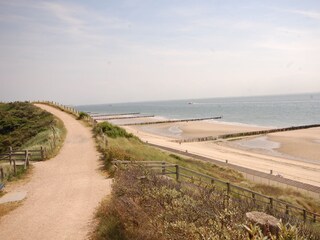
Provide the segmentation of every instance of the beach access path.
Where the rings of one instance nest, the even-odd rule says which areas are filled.
[[[26,199],[23,201],[21,206],[0,219],[0,240],[8,239],[12,240],[17,239],[22,240],[26,239],[35,240],[66,239],[70,240],[75,239],[79,240],[83,239],[87,239],[94,226],[94,215],[95,211],[103,197],[110,193],[111,187],[111,179],[106,179],[99,171],[99,156],[90,129],[75,119],[70,115],[52,107],[45,105],[37,104],[35,105],[55,115],[63,121],[67,130],[67,134],[64,145],[57,156],[47,161],[34,163],[33,173],[30,180],[26,184],[19,186],[15,186],[9,191],[23,192],[27,193]]]

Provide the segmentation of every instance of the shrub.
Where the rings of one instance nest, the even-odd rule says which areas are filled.
[[[90,116],[86,113],[84,112],[79,112],[78,120],[84,119],[88,117]]]
[[[18,148],[41,132],[47,130],[52,125],[54,125],[54,119],[53,115],[36,107],[29,103],[25,102],[14,102],[12,103],[0,103],[0,153],[8,150],[8,147]]]
[[[109,236],[115,232],[124,239],[151,239],[156,240],[169,239],[173,240],[184,239],[196,240],[199,239],[249,239],[249,232],[252,236],[252,239],[265,239],[257,227],[249,224],[245,218],[245,213],[252,210],[252,206],[243,201],[235,201],[227,196],[224,192],[215,190],[210,186],[205,186],[202,188],[195,188],[188,184],[184,184],[178,183],[166,177],[158,176],[153,172],[143,168],[129,166],[123,171],[117,171],[115,175],[111,199],[103,204],[97,217],[105,219],[100,224],[98,229],[104,229],[103,236],[99,235],[97,230],[96,239],[113,239],[104,236]],[[297,226],[293,227],[287,224],[281,224],[280,229],[279,239],[318,239],[319,235],[314,235],[306,230],[304,226]],[[274,235],[267,239],[277,239]]]
[[[105,133],[108,137],[113,138],[121,137],[128,138],[133,138],[134,136],[133,134],[129,133],[126,132],[126,130],[120,127],[114,125],[108,122],[104,122],[97,124],[94,129],[94,132],[97,134]]]

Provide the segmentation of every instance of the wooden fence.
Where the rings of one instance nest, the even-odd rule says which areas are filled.
[[[45,104],[56,108],[61,110],[62,111],[66,112],[78,118],[80,113],[80,112],[73,107],[60,104],[56,102],[50,101],[37,101],[33,103]],[[90,125],[94,126],[97,122],[92,116],[88,114],[89,115],[85,116],[83,120],[84,120],[90,124]]]
[[[140,162],[126,161],[116,160],[112,162],[115,164],[133,164],[150,168],[154,170],[158,173],[164,175],[173,175],[177,181],[184,182],[190,182],[198,186],[205,185],[211,185],[217,189],[225,191],[227,195],[235,199],[243,199],[248,200],[255,206],[266,207],[278,213],[283,216],[289,217],[306,222],[320,222],[320,214],[318,213],[312,212],[300,207],[298,207],[287,202],[268,196],[262,194],[243,187],[238,186],[229,182],[224,181],[189,169],[178,165],[165,162],[157,161],[138,161]]]
[[[34,150],[13,150],[12,147],[9,147],[9,151],[0,155],[0,161],[8,164],[13,167],[13,172],[15,176],[17,173],[17,166],[22,166],[26,170],[29,165],[30,161],[41,161],[45,159],[45,150],[42,146],[40,149]],[[0,166],[0,178],[3,183],[5,177],[5,173],[4,168]]]

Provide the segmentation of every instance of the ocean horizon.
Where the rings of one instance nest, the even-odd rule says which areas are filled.
[[[281,95],[267,96],[237,97],[215,98],[192,99],[176,100],[139,102],[106,104],[86,105],[76,106],[77,110],[95,113],[127,113],[138,112],[142,114],[148,114],[163,118],[172,119],[204,118],[211,117],[222,116],[222,119],[216,121],[234,124],[242,124],[272,127],[284,127],[301,125],[316,124],[320,124],[320,93],[308,93],[304,94]]]

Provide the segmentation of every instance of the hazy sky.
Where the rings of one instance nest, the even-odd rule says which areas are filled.
[[[67,104],[86,104],[210,97],[261,95],[272,94],[312,92],[320,92],[320,1],[296,0],[242,0],[208,0],[204,1],[174,0],[94,0],[61,1],[21,0],[0,0],[0,101],[27,100],[52,100]]]

